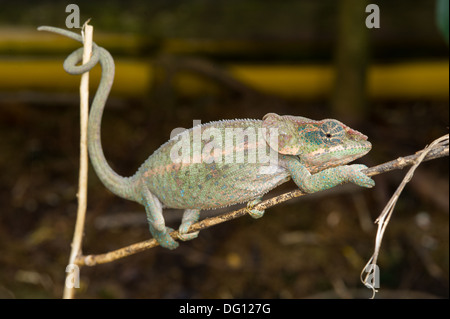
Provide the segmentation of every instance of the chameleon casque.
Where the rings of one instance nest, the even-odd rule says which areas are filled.
[[[376,183],[362,172],[366,165],[344,165],[370,152],[371,145],[366,136],[334,119],[327,119],[316,121],[304,117],[282,116],[272,113],[265,115],[262,120],[242,119],[217,121],[194,127],[172,138],[153,153],[131,177],[122,177],[112,170],[104,157],[100,137],[102,113],[114,79],[114,61],[109,52],[93,43],[93,53],[89,62],[80,66],[76,66],[82,59],[83,47],[75,51],[64,61],[64,69],[71,74],[81,74],[88,71],[100,61],[102,69],[102,77],[92,104],[88,126],[88,149],[92,164],[99,178],[108,189],[118,196],[142,204],[145,208],[151,234],[165,248],[174,249],[179,245],[169,234],[172,230],[165,225],[162,209],[167,207],[185,210],[179,230],[181,240],[188,240],[197,237],[198,233],[188,233],[189,227],[199,219],[200,210],[248,202],[249,214],[256,219],[263,216],[264,212],[252,208],[264,194],[290,179],[304,192],[311,193],[327,189],[345,182],[350,182],[365,187],[373,187]],[[213,136],[217,146],[212,155],[209,151],[200,160],[193,155],[189,161],[174,161],[173,156],[179,154],[175,151],[183,139],[190,149],[200,149],[204,151],[211,139],[204,139],[204,135]],[[249,153],[257,148],[267,152],[275,152],[275,161],[263,161],[260,157],[250,158]],[[240,129],[248,134],[230,144],[218,142],[227,136],[227,132]],[[82,37],[72,32],[52,27],[40,27],[39,30],[54,32],[82,42]],[[239,149],[247,156],[240,160],[236,154]],[[252,140],[250,133],[263,132],[258,137]],[[201,139],[195,139],[196,132],[201,134]],[[267,133],[270,129],[275,133],[269,137]],[[223,160],[226,156],[231,160],[227,161]]]

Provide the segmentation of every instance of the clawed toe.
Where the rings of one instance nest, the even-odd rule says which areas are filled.
[[[261,210],[255,209],[253,207],[261,202],[261,200],[262,199],[258,198],[247,203],[247,207],[246,209],[248,213],[252,218],[257,219],[263,217],[265,210]]]
[[[199,231],[195,232],[189,233],[183,233],[179,232],[178,237],[180,240],[185,241],[191,240],[197,238],[199,234]]]

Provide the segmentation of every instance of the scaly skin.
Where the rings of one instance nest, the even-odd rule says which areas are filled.
[[[272,113],[266,114],[262,120],[241,119],[211,122],[190,129],[174,137],[164,144],[149,157],[132,177],[123,177],[114,172],[107,163],[103,153],[100,138],[102,113],[114,79],[114,62],[108,51],[93,43],[93,54],[88,64],[76,66],[82,59],[82,49],[73,52],[64,63],[65,70],[71,74],[81,74],[88,71],[99,61],[102,67],[102,78],[93,101],[89,118],[88,139],[89,154],[95,171],[105,186],[118,196],[138,202],[145,207],[151,233],[161,246],[174,250],[179,244],[169,236],[171,229],[165,226],[162,211],[163,207],[186,209],[179,230],[181,240],[188,240],[196,237],[198,233],[187,233],[190,226],[198,220],[200,210],[217,208],[234,204],[248,202],[250,215],[255,218],[263,217],[264,212],[252,208],[269,191],[292,178],[301,190],[308,193],[324,190],[345,182],[351,182],[363,187],[373,187],[375,182],[360,171],[367,167],[363,165],[345,165],[370,151],[371,145],[366,136],[333,119],[315,121],[304,117],[282,116]],[[82,42],[81,36],[65,30],[51,27],[42,27],[38,29],[61,34]],[[270,160],[262,155],[271,154]]]

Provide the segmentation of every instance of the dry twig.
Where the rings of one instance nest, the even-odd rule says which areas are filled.
[[[372,297],[373,299],[377,291],[377,287],[373,284],[374,272],[377,268],[377,261],[383,237],[388,224],[398,199],[405,186],[411,179],[416,168],[431,154],[438,149],[446,149],[448,154],[449,135],[447,134],[434,141],[422,151],[415,155],[413,162],[414,164],[407,173],[399,186],[380,215],[375,221],[378,225],[377,234],[376,234],[374,254],[372,256],[361,272],[361,280],[368,288],[372,289],[373,294]],[[366,274],[363,280],[362,276],[365,272]]]
[[[80,161],[79,177],[77,217],[69,261],[69,263],[66,268],[66,282],[63,295],[64,299],[72,299],[74,295],[75,282],[68,282],[75,278],[71,276],[73,269],[71,269],[75,263],[77,257],[82,254],[82,240],[84,229],[87,201],[87,189],[88,167],[87,132],[89,105],[89,72],[85,72],[81,77],[80,90]],[[92,50],[93,27],[88,25],[89,19],[83,26],[83,37],[84,43],[83,64],[88,62],[91,56]]]

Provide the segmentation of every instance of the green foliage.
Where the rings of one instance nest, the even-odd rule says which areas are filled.
[[[447,0],[437,0],[436,5],[436,19],[437,25],[445,40],[448,45],[449,43],[449,1]]]

